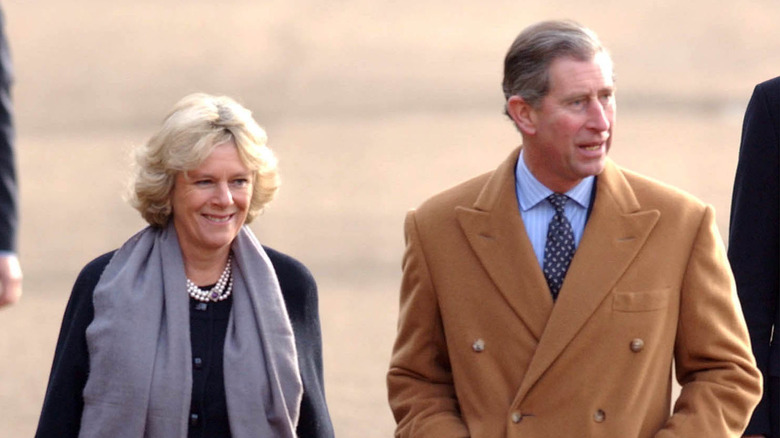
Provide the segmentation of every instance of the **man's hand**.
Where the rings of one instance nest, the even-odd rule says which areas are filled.
[[[20,299],[22,292],[22,270],[18,259],[16,255],[0,255],[0,307],[15,303]]]

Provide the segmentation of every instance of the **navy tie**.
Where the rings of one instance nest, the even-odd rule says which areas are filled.
[[[556,299],[563,283],[567,271],[575,252],[574,234],[570,223],[564,213],[564,207],[569,198],[563,194],[553,193],[547,199],[555,209],[555,213],[549,224],[543,262],[543,271],[554,300]]]

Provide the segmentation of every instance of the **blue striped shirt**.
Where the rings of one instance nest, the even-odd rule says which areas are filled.
[[[532,244],[538,263],[542,267],[548,225],[555,212],[554,207],[545,199],[554,192],[546,187],[533,176],[523,160],[523,151],[521,150],[516,169],[516,194],[522,219],[528,236]],[[573,188],[565,193],[571,200],[565,204],[565,215],[572,225],[576,246],[578,246],[583,234],[595,179],[594,175],[585,178]]]

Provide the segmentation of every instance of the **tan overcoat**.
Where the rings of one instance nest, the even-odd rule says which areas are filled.
[[[626,438],[673,437],[739,437],[761,393],[761,378],[752,358],[748,336],[712,208],[682,192],[618,167],[610,160],[597,180],[595,201],[583,235],[556,303],[552,298],[523,226],[516,197],[514,172],[519,150],[515,150],[497,169],[437,195],[406,216],[406,239],[398,332],[388,375],[389,401],[398,425],[396,437],[550,438],[593,437]],[[673,364],[683,390],[670,415],[671,376]]]

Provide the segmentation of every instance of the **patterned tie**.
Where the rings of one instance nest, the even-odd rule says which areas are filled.
[[[574,237],[573,230],[570,223],[564,214],[564,207],[569,198],[563,194],[553,193],[547,199],[555,209],[555,213],[549,224],[543,262],[543,271],[554,300],[556,299],[575,251]]]

